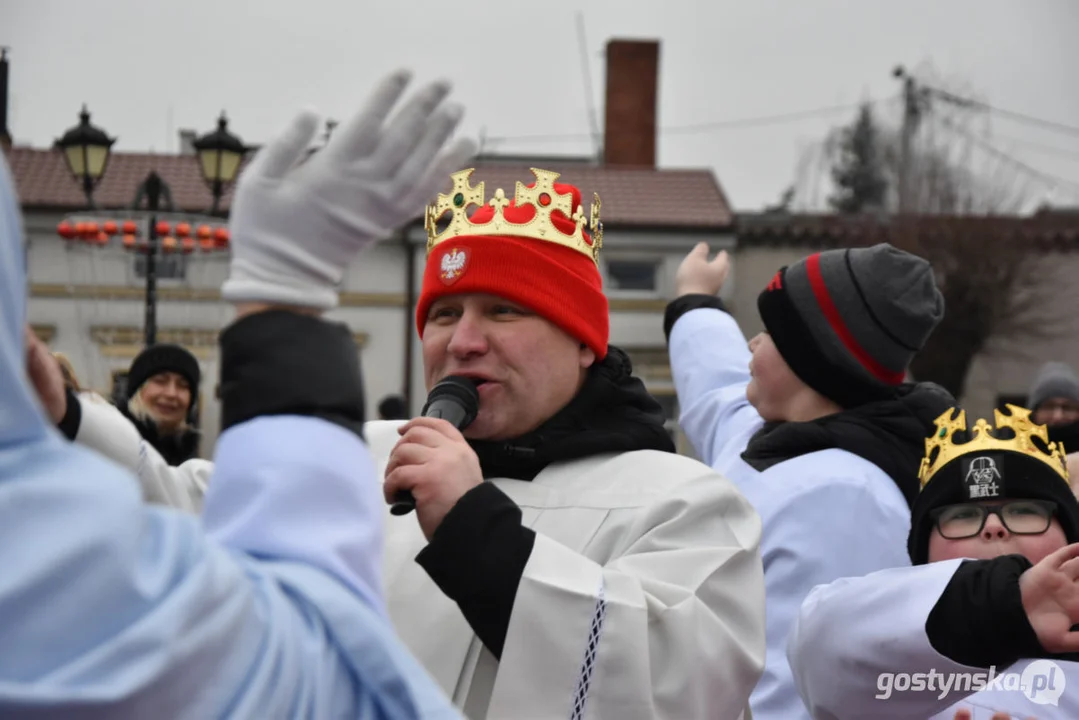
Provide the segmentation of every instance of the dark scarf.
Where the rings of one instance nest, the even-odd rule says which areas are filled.
[[[197,458],[199,449],[200,435],[196,430],[189,429],[179,434],[161,435],[154,421],[135,418],[123,405],[117,407],[135,426],[144,440],[155,448],[165,461],[172,466],[177,466],[190,459]]]
[[[901,385],[895,398],[866,404],[808,422],[768,422],[751,439],[741,458],[760,472],[783,461],[821,450],[836,448],[850,452],[874,464],[891,477],[911,506],[917,497],[919,488],[917,476],[925,450],[925,440],[935,429],[934,420],[948,409],[955,406],[955,400],[945,389],[931,383]]]
[[[1079,452],[1079,422],[1075,422],[1064,425],[1050,426],[1047,429],[1050,442],[1059,442],[1063,444],[1065,453],[1072,453]]]
[[[570,403],[535,430],[523,436],[507,441],[469,441],[480,461],[485,478],[504,477],[530,481],[550,463],[577,459],[603,453],[616,453],[650,449],[675,453],[674,444],[664,426],[665,417],[660,405],[646,390],[641,380],[632,376],[631,361],[621,349],[611,346],[605,359],[593,365],[582,388]]]

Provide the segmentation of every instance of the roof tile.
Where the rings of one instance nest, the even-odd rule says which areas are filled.
[[[914,232],[921,241],[944,241],[958,237],[977,237],[986,240],[1018,240],[1035,244],[1042,248],[1079,248],[1079,214],[1038,214],[1031,216],[976,216],[926,215],[906,217],[865,215],[851,216],[832,214],[798,214],[765,213],[740,215],[737,220],[738,244],[760,245],[783,244],[811,246],[820,248],[867,245],[882,242],[894,242],[905,233]]]
[[[640,227],[725,228],[731,225],[733,216],[724,194],[710,170],[679,170],[570,165],[565,168],[560,181],[579,186],[587,213],[593,191],[601,196],[603,220],[607,226]],[[138,184],[155,169],[169,185],[176,211],[206,212],[212,204],[212,196],[201,176],[196,158],[192,156],[113,152],[103,179],[95,192],[95,202],[101,208],[121,208],[131,206]],[[8,152],[8,159],[23,206],[27,208],[67,211],[84,210],[86,203],[80,186],[73,180],[59,151],[15,147]],[[511,197],[517,181],[529,182],[532,176],[527,165],[478,165],[472,182],[486,181],[488,198],[500,186]],[[228,191],[221,201],[222,211],[228,208],[232,193]]]

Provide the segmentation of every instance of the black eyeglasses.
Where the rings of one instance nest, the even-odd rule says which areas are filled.
[[[950,505],[935,509],[930,513],[940,534],[947,539],[963,539],[976,536],[981,532],[990,514],[997,515],[1006,529],[1013,534],[1022,535],[1039,535],[1048,530],[1057,507],[1056,503],[1043,500],[1017,500],[995,505],[984,505],[971,503]]]

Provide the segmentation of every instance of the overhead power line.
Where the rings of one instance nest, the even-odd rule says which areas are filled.
[[[938,97],[960,105],[993,113],[1016,121],[1038,126],[1066,134],[1079,136],[1079,127],[1045,119],[1026,114],[1000,108],[979,100],[962,96],[923,84],[921,85]]]
[[[995,135],[996,139],[1012,145],[1029,149],[1033,151],[1052,155],[1059,159],[1079,160],[1079,151],[1073,150],[1067,150],[1054,146],[1043,144],[1006,136]]]
[[[1079,127],[1064,124],[998,108],[983,103],[986,109],[1004,117],[1009,117],[1015,120],[1026,122],[1030,124],[1037,125],[1075,136],[1079,136]]]
[[[879,101],[856,102],[803,111],[740,119],[715,121],[696,124],[669,127],[661,130],[661,134],[685,134],[743,127],[757,127],[790,122],[827,116],[859,109],[864,104],[873,105],[880,104]],[[896,100],[899,96],[895,96],[884,101],[886,103]]]
[[[949,129],[966,138],[986,152],[1043,181],[1054,187],[1061,185],[1068,186],[1072,191],[1079,190],[1079,182],[1045,172],[1033,167],[996,147],[986,140],[958,125],[945,117],[938,116],[938,120]]]
[[[827,116],[859,109],[863,104],[874,105],[895,101],[899,96],[895,96],[884,101],[869,101],[829,106],[801,111],[778,114],[664,127],[657,130],[657,135],[670,135],[704,133],[720,130],[774,125]],[[515,136],[488,137],[487,142],[536,142],[566,140],[590,140],[594,137],[588,133],[566,133],[562,134],[527,135]]]

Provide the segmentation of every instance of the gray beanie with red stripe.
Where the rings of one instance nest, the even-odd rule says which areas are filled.
[[[914,356],[943,317],[944,299],[937,287],[930,264],[921,258],[884,243],[866,248],[840,249],[817,253],[779,271],[757,301],[762,320],[775,345],[794,373],[814,390],[847,408],[894,396]]]

